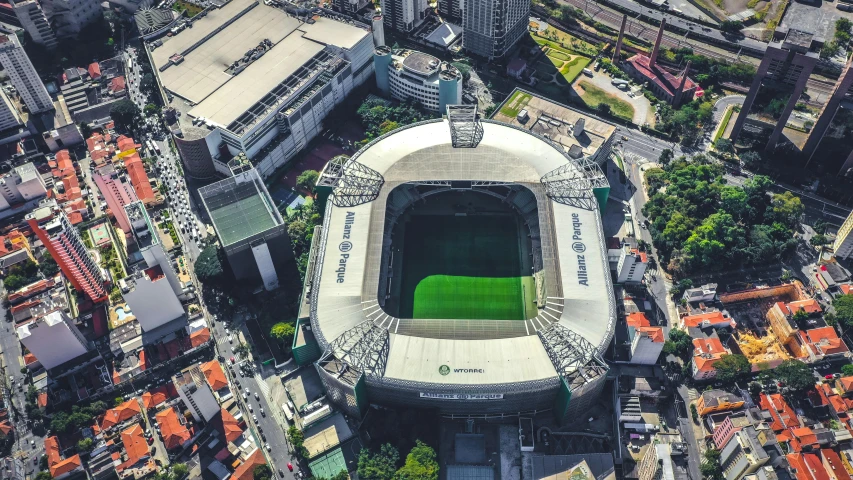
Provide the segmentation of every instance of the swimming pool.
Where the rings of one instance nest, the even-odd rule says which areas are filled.
[[[132,312],[128,309],[123,308],[125,307],[116,307],[115,311],[117,318],[119,321],[123,321],[127,317],[132,315]]]

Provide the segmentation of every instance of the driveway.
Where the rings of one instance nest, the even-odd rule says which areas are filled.
[[[730,95],[721,98],[715,102],[714,106],[713,117],[715,123],[719,123],[722,119],[725,112],[728,107],[734,105],[743,105],[746,96],[740,95]]]
[[[633,98],[629,96],[627,91],[623,91],[619,89],[611,83],[612,78],[602,71],[595,72],[591,78],[586,75],[579,76],[576,83],[582,80],[589,82],[606,91],[607,93],[615,95],[616,97],[625,101],[632,105],[634,109],[634,114],[632,122],[637,125],[642,125],[646,123],[653,123],[654,116],[650,101],[644,95],[638,95]]]

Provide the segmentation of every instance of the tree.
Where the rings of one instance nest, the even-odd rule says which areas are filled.
[[[762,162],[761,155],[757,152],[750,150],[740,155],[740,159],[743,166],[751,170],[756,169]]]
[[[295,333],[295,328],[293,324],[284,322],[279,322],[274,325],[271,329],[270,334],[273,338],[283,343],[289,343],[292,339]]]
[[[453,62],[452,65],[459,71],[463,78],[463,82],[467,83],[471,76],[471,68],[468,64],[460,62]]]
[[[687,357],[693,349],[692,339],[687,333],[682,330],[676,329],[671,329],[669,333],[669,340],[665,342],[663,351],[667,354],[671,354],[686,359]]]
[[[308,453],[303,444],[304,442],[304,435],[302,431],[298,429],[295,425],[291,425],[287,431],[287,436],[288,440],[293,447],[297,454],[303,457],[303,458],[307,458],[307,453]]]
[[[841,367],[841,371],[842,375],[846,377],[853,376],[853,364],[846,364]]]
[[[262,464],[254,467],[253,472],[253,480],[270,480],[272,476],[272,472],[270,468],[267,464]]]
[[[809,239],[809,243],[813,246],[820,246],[828,244],[830,240],[823,234],[817,233]]]
[[[834,327],[837,325],[837,318],[835,314],[831,313],[828,313],[824,315],[824,319],[825,323],[829,326]]]
[[[751,365],[749,361],[744,355],[736,354],[724,356],[718,361],[713,364],[716,371],[716,378],[723,383],[730,383],[741,379],[747,376],[751,371]]]
[[[59,268],[56,262],[50,257],[49,257],[42,260],[38,265],[40,272],[46,277],[51,277],[55,275],[59,272]]]
[[[692,419],[694,423],[698,423],[699,422],[699,418],[698,411],[696,405],[691,403],[690,406],[690,410]]]
[[[771,203],[773,212],[779,220],[789,225],[795,225],[799,220],[805,209],[805,207],[799,198],[789,191],[786,191],[780,194],[773,194]]]
[[[433,448],[419,440],[417,440],[415,445],[407,456],[405,463],[394,475],[394,480],[438,480],[439,472],[439,467],[435,450]]]
[[[718,138],[714,143],[715,148],[721,153],[726,154],[734,154],[734,148],[733,144],[730,139],[722,138]]]
[[[853,294],[847,294],[837,297],[833,302],[833,307],[835,311],[835,317],[838,323],[840,323],[842,327],[846,329],[853,326]]]
[[[801,392],[815,385],[815,379],[811,368],[804,363],[798,360],[786,360],[779,365],[775,370],[776,377],[794,391]]]
[[[114,407],[117,407],[123,403],[124,403],[124,399],[120,396],[114,398],[113,403]]]
[[[674,158],[674,153],[671,149],[667,148],[662,150],[659,156],[658,163],[663,166],[668,165]]]
[[[739,21],[726,20],[720,23],[720,28],[723,32],[732,33],[736,33],[741,31],[744,27],[743,23]]]
[[[52,480],[52,475],[47,471],[41,471],[36,475],[35,480]]]
[[[793,319],[798,323],[803,322],[808,319],[809,315],[803,308],[799,308],[793,315]]]
[[[397,449],[391,445],[386,443],[381,446],[380,451],[376,453],[372,453],[367,449],[362,449],[359,455],[357,471],[359,478],[366,480],[391,480],[396,472],[399,459],[399,453]]]
[[[249,346],[244,342],[240,342],[234,349],[234,353],[237,354],[239,358],[243,359],[248,357],[250,351]]]
[[[600,103],[596,106],[596,110],[601,114],[606,116],[611,114],[611,107],[609,104],[605,103],[601,102],[603,103]]]
[[[749,391],[751,395],[756,396],[758,396],[762,391],[762,387],[760,383],[756,382],[750,382],[748,386]]]
[[[139,109],[130,99],[123,99],[113,104],[110,110],[110,116],[116,123],[118,125],[124,128],[130,128],[133,124],[135,119],[139,114]]]
[[[156,104],[149,103],[144,107],[143,112],[146,117],[148,117],[156,115],[159,110],[159,108]]]
[[[301,189],[307,191],[312,192],[317,183],[319,177],[319,173],[315,170],[305,170],[298,176],[296,182],[296,186]]]
[[[379,127],[379,135],[384,135],[393,131],[399,128],[400,126],[398,122],[388,120],[381,123]]]
[[[93,447],[94,443],[91,438],[85,438],[77,442],[77,453],[87,453],[91,451]]]
[[[194,269],[196,276],[201,283],[215,283],[223,280],[223,268],[219,253],[219,249],[213,244],[207,246],[200,252],[199,256],[194,265]]]
[[[175,480],[179,480],[186,476],[189,472],[188,466],[184,463],[175,463],[171,468],[171,472]]]

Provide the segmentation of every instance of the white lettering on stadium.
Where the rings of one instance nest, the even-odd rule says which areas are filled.
[[[348,253],[352,248],[352,244],[348,241],[351,237],[353,224],[355,219],[355,212],[348,211],[346,215],[342,239],[345,240],[339,245],[340,255],[338,268],[335,271],[337,276],[336,283],[344,283],[347,266],[347,262],[350,256]]]
[[[420,392],[420,398],[447,400],[492,400],[503,399],[504,395],[499,393],[487,393],[479,394],[481,393],[467,394],[444,394],[438,393]]]

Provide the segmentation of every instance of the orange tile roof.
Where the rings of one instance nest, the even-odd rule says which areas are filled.
[[[48,394],[45,392],[40,392],[37,398],[37,403],[38,407],[43,408],[47,407],[48,401]]]
[[[144,458],[149,456],[149,449],[142,428],[139,424],[135,424],[135,425],[121,432],[122,442],[127,453],[129,463],[133,464]]]
[[[116,140],[116,143],[120,151],[123,152],[136,148],[137,146],[133,138],[124,135],[120,135]]]
[[[12,432],[13,428],[13,427],[8,420],[2,420],[4,421],[0,421],[0,430],[4,435],[8,435]]]
[[[235,469],[229,480],[253,480],[253,471],[256,466],[266,464],[265,460],[262,453],[258,447],[246,460]]]
[[[839,286],[843,294],[850,294],[853,290],[853,285],[849,284],[841,284]]]
[[[712,354],[727,353],[726,349],[723,346],[719,338],[708,338],[706,339],[702,338],[700,339],[693,339],[693,343],[695,351],[694,354],[708,353]]]
[[[796,428],[791,428],[790,430],[793,437],[797,439],[797,440],[801,446],[808,446],[817,447],[818,443],[817,437],[814,433],[811,428],[807,427],[800,427]]]
[[[82,467],[82,462],[79,454],[75,454],[75,455],[50,466],[49,470],[53,478],[55,478],[74,471]]]
[[[827,327],[817,328],[798,332],[799,335],[806,348],[809,348],[816,355],[828,355],[850,351],[844,343],[838,336],[834,327]],[[805,351],[800,358],[809,356]]]
[[[192,333],[190,336],[190,343],[192,348],[200,346],[208,342],[211,339],[210,330],[206,327]]]
[[[173,449],[181,446],[191,438],[191,435],[184,424],[180,422],[174,408],[168,408],[155,415],[156,420],[160,426],[163,443],[167,449]]]
[[[228,386],[228,383],[226,377],[222,368],[218,361],[215,359],[201,365],[201,369],[205,376],[212,390],[217,391]]]
[[[725,317],[721,311],[716,311],[694,315],[684,316],[683,321],[684,325],[688,327],[699,327],[703,322],[708,321],[710,325],[718,325],[727,323],[734,326],[734,322],[731,318]]]
[[[636,312],[629,314],[626,318],[626,322],[628,326],[636,328],[641,327],[649,327],[650,323],[648,319],[643,312]]]
[[[47,455],[48,463],[50,465],[57,463],[62,460],[61,458],[58,440],[57,436],[53,436],[45,438],[44,443],[45,454]]]
[[[231,442],[242,436],[243,430],[239,427],[239,423],[226,409],[221,409],[221,420],[223,432],[227,442]]]
[[[99,63],[95,62],[94,62],[89,65],[87,69],[91,79],[96,79],[100,77],[101,75],[101,69]]]
[[[106,411],[101,422],[101,428],[105,430],[132,418],[136,415],[141,414],[141,409],[136,398],[131,398],[131,399],[121,404],[115,408]]]
[[[145,171],[143,163],[138,153],[134,153],[125,157],[125,165],[127,169],[128,175],[139,199],[144,202],[151,202],[155,200],[155,195],[149,179]]]
[[[850,376],[846,377],[842,377],[839,381],[841,384],[845,392],[850,392],[853,387],[853,376]]]
[[[818,313],[823,312],[819,304],[816,299],[809,299],[791,302],[787,304],[789,308],[792,313],[796,313],[797,311],[802,310],[809,314]]]
[[[665,343],[665,338],[661,327],[641,327],[637,329],[639,332],[646,333],[648,337],[652,342],[657,343]]]
[[[161,392],[149,393],[151,392],[145,392],[142,396],[143,405],[146,409],[150,409],[155,407],[167,401],[167,398],[165,394]]]
[[[780,432],[788,428],[795,427],[799,427],[799,421],[797,415],[780,394],[773,394],[769,395],[762,393],[760,396],[760,405],[761,409],[769,412],[773,421],[770,425],[774,432]]]

